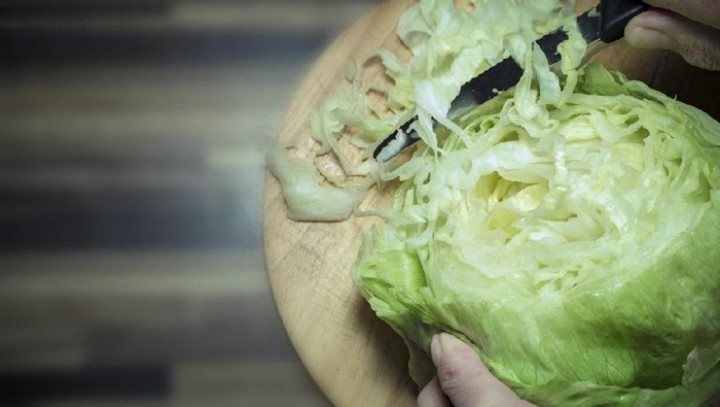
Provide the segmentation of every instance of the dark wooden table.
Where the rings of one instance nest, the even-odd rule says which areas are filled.
[[[0,0],[0,405],[66,406],[201,406],[312,406],[328,404],[299,362],[285,334],[269,292],[262,252],[260,214],[264,169],[264,151],[298,83],[318,54],[344,28],[376,4],[377,0],[162,1]]]

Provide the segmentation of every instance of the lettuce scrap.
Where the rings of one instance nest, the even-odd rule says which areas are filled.
[[[314,165],[299,158],[287,155],[285,150],[277,146],[267,154],[267,165],[270,170],[280,182],[288,207],[287,217],[294,220],[329,222],[348,218],[352,213],[354,209],[364,198],[366,187],[357,185],[353,187],[348,186],[344,187],[325,184],[323,178]]]

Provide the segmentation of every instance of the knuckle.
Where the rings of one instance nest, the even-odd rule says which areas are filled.
[[[695,0],[691,1],[685,0],[646,0],[647,3],[657,7],[669,10],[693,20],[702,21],[707,24],[716,28],[720,28],[720,22],[717,17],[720,12],[720,1],[716,0]]]
[[[700,8],[705,9],[708,7],[712,7],[715,0],[695,0],[694,2],[685,0],[672,0],[664,2],[667,3],[667,8],[685,16],[692,15],[694,11]]]
[[[712,13],[709,15],[716,15],[717,12],[720,11],[720,3],[716,0],[697,0],[696,5],[697,9],[706,13]],[[693,2],[683,1],[684,4],[692,3]]]
[[[466,391],[477,385],[482,385],[482,381],[476,372],[461,368],[457,366],[443,366],[438,368],[438,377],[442,389],[446,394],[456,396],[463,396]]]
[[[448,395],[452,399],[456,401],[465,400],[469,397],[472,398],[479,389],[487,389],[487,380],[481,373],[473,370],[456,366],[447,365],[438,367],[437,373],[440,385],[444,393]],[[461,403],[461,405],[467,405],[467,403]]]
[[[462,378],[462,372],[455,365],[444,364],[437,367],[437,375],[443,389],[446,391],[457,388],[461,386],[463,381]]]
[[[704,41],[699,41],[697,42],[683,44],[680,51],[686,61],[691,64],[709,70],[720,70],[720,45]]]

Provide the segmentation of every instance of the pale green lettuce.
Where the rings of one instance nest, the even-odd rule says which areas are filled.
[[[571,2],[552,0],[476,0],[472,11],[458,11],[450,0],[419,0],[401,19],[397,33],[413,55],[407,62],[384,50],[376,53],[393,85],[368,85],[355,74],[348,90],[323,104],[311,121],[313,136],[319,143],[319,154],[334,154],[348,177],[371,174],[378,181],[398,184],[393,207],[381,213],[387,225],[369,232],[351,275],[375,313],[405,339],[410,353],[410,375],[421,386],[435,373],[428,355],[432,334],[449,331],[472,345],[494,374],[524,397],[542,406],[704,406],[720,387],[720,124],[705,113],[597,65],[580,67],[585,47],[573,23]],[[348,195],[316,174],[304,177],[303,188],[294,188],[293,169],[274,165],[287,171],[280,174],[288,203],[297,219],[319,220],[323,209],[309,203],[336,196],[338,204],[324,221],[350,217],[364,192],[354,187]],[[457,118],[448,118],[448,107],[462,84],[509,55],[526,69],[517,87]],[[408,161],[376,165],[369,160],[353,165],[339,139],[349,136],[353,145],[369,150],[414,113],[420,118],[414,126],[423,140]],[[565,27],[570,38],[559,47],[563,57],[558,70],[551,70],[543,54],[533,47],[533,40],[558,27]],[[381,108],[370,103],[369,91],[383,91],[388,99]],[[278,154],[274,163],[286,162]]]
[[[353,278],[375,312],[406,340],[411,353],[410,372],[420,386],[435,372],[427,355],[432,334],[450,331],[474,346],[489,368],[523,397],[545,406],[704,406],[720,389],[720,212],[720,124],[706,114],[595,64],[587,67],[579,75],[554,77],[538,52],[526,55],[526,73],[514,92],[477,108],[456,122],[470,138],[470,142],[454,131],[442,130],[437,133],[439,152],[422,145],[407,164],[405,175],[386,226],[369,237],[354,268]]]
[[[351,65],[348,88],[324,101],[312,115],[309,123],[311,135],[319,144],[316,155],[332,154],[348,178],[371,175],[379,182],[395,179],[397,174],[386,168],[377,168],[370,154],[375,146],[395,129],[416,115],[419,119],[414,126],[425,143],[438,150],[433,120],[464,135],[463,130],[447,118],[450,105],[464,83],[509,56],[522,61],[528,54],[532,41],[560,26],[572,24],[573,18],[573,0],[505,0],[476,1],[471,11],[455,8],[452,0],[422,0],[408,9],[403,15],[398,25],[398,37],[411,53],[410,60],[403,60],[387,50],[377,50],[360,62],[359,66],[368,66],[379,61],[384,70],[385,78],[364,78],[356,66]],[[296,220],[317,220],[317,214],[304,215],[304,209],[311,213],[317,209],[303,203],[310,199],[296,194],[285,194],[285,199],[290,206],[299,209],[293,212]],[[332,220],[341,220],[351,216],[359,202],[347,199],[346,207],[333,213]],[[364,159],[352,161],[347,149],[356,147],[364,149]],[[384,94],[386,101],[381,105],[372,102],[373,95]],[[572,66],[573,58],[566,58],[565,66]],[[270,152],[269,157],[279,158],[276,152]],[[346,138],[350,143],[341,143],[340,138]],[[292,183],[292,176],[285,183]],[[574,49],[575,54],[582,50]]]

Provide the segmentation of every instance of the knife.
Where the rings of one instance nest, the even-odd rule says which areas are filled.
[[[598,6],[577,17],[577,25],[582,36],[588,45],[588,49],[596,49],[600,46],[612,43],[623,37],[625,27],[632,18],[649,8],[648,5],[638,0],[602,0]],[[509,57],[472,79],[462,87],[459,94],[451,103],[450,112],[459,111],[473,105],[479,105],[497,96],[499,92],[505,91],[515,86],[523,74],[523,70],[512,58]],[[373,152],[373,159],[382,162],[390,160],[420,139],[416,132],[410,129],[411,124],[418,118],[414,117],[407,122],[380,143]],[[556,64],[560,59],[557,46],[568,38],[565,30],[559,29],[540,38],[536,43],[545,55],[551,65]]]

